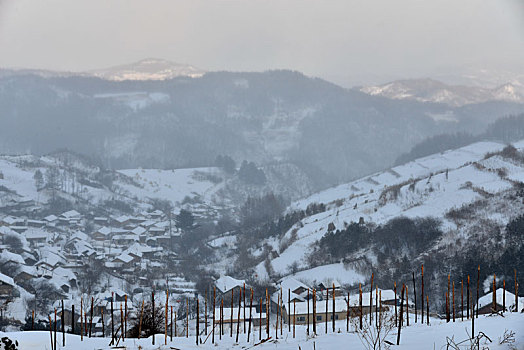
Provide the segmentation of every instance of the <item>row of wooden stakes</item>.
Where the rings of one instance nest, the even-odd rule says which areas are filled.
[[[211,342],[215,343],[215,329],[218,328],[218,336],[221,341],[224,331],[224,300],[222,299],[219,306],[220,318],[216,319],[216,287],[213,291],[211,332],[208,332],[208,303],[207,292],[205,297],[204,328],[203,333],[206,337],[204,343],[211,337]],[[282,289],[280,289],[276,309],[275,338],[278,339],[279,328],[282,337],[283,331],[284,310],[287,314],[288,331],[295,337],[296,315],[296,300],[293,300],[293,314],[291,317],[291,292],[288,288],[288,306],[286,311],[282,295]],[[243,288],[239,288],[238,303],[238,313],[236,321],[236,343],[239,341],[241,310],[243,304],[243,332],[246,333],[246,321],[248,324],[246,341],[250,341],[251,329],[255,330],[255,324],[252,316],[254,291],[250,289],[249,315],[246,319],[246,287],[244,283]],[[120,342],[124,342],[126,337],[128,317],[127,296],[124,297],[124,307],[120,303],[120,325],[116,325],[112,294],[110,305],[111,325],[111,337],[110,346],[118,346]],[[400,344],[401,330],[404,324],[404,312],[406,315],[406,326],[409,326],[409,305],[408,284],[402,284],[400,295],[400,310],[397,309],[397,284],[394,282],[394,303],[395,325],[398,329],[397,336],[397,344]],[[472,329],[474,333],[475,305],[478,319],[478,308],[480,277],[480,265],[477,270],[476,303],[470,290],[470,275],[467,276],[466,293],[466,318],[472,320]],[[307,289],[307,332],[309,336],[311,323],[313,333],[317,335],[317,289]],[[164,321],[164,344],[168,342],[168,327],[170,341],[173,341],[173,326],[175,337],[177,333],[177,317],[169,303],[169,292],[166,290],[166,297]],[[92,335],[94,299],[91,297],[90,318],[88,323],[87,312],[84,312],[84,301],[81,297],[80,306],[80,339]],[[448,275],[448,290],[445,294],[446,298],[446,318],[449,323],[452,313],[453,323],[456,318],[455,309],[455,283],[449,283],[452,276]],[[424,266],[421,265],[421,296],[422,300],[420,314],[422,323],[429,324],[429,296],[424,294]],[[49,314],[49,328],[51,340],[51,350],[57,350],[57,310],[54,309],[54,323]],[[265,293],[265,340],[270,339],[270,300],[267,287]],[[380,317],[379,313],[383,312],[381,291],[375,286],[376,301],[375,310],[375,320],[377,328]],[[359,285],[359,302],[357,316],[359,320],[359,328],[363,329],[363,316],[366,311],[363,305],[363,297],[362,285]],[[199,298],[196,297],[196,345],[202,343],[200,324]],[[374,274],[372,274],[369,295],[369,323],[373,323],[373,300]],[[233,309],[235,293],[233,288],[231,295],[229,327],[230,337],[233,337]],[[415,322],[418,322],[418,316],[415,272],[412,276],[413,288]],[[264,300],[261,296],[260,301],[258,339],[263,342],[262,307]],[[325,332],[328,333],[328,317],[329,287],[325,291]],[[335,286],[333,283],[332,292],[332,331],[335,332]],[[64,304],[62,299],[61,328],[63,346],[65,346],[66,339],[65,335]],[[186,303],[185,336],[189,338],[189,299]],[[139,319],[138,334],[138,340],[142,332],[142,323],[144,315],[144,301],[142,301]],[[461,307],[460,318],[464,320],[464,284],[461,280]],[[349,302],[350,296],[348,292],[347,302],[346,325],[346,331],[349,332],[350,308]],[[518,310],[518,290],[517,275],[515,269],[515,309]],[[71,333],[75,333],[75,316],[74,305],[72,305],[72,314]],[[494,275],[493,288],[493,307],[496,312],[495,289],[497,279]],[[155,315],[155,294],[153,290],[151,297],[152,315]],[[101,312],[102,334],[105,337],[104,311]],[[310,304],[308,300],[312,300],[312,322],[310,322]],[[34,330],[34,309],[32,315],[32,327]],[[504,305],[505,310],[505,294],[506,286],[504,280]],[[153,335],[151,344],[155,345],[155,339]],[[450,302],[450,289],[452,297]],[[426,304],[424,309],[424,300]]]

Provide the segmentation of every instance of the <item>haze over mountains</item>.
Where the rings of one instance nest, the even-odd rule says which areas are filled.
[[[175,168],[213,165],[217,155],[229,155],[239,163],[246,160],[262,165],[276,162],[293,164],[306,173],[320,188],[386,168],[400,155],[425,138],[438,134],[461,131],[478,134],[499,117],[524,112],[519,95],[515,91],[515,98],[506,98],[512,94],[497,94],[492,90],[463,87],[451,88],[434,81],[404,81],[364,93],[355,89],[345,89],[321,79],[308,77],[298,72],[281,70],[255,73],[212,72],[202,75],[204,71],[159,60],[147,59],[131,65],[81,74],[26,71],[4,71],[0,80],[0,120],[5,127],[0,131],[0,152],[43,154],[64,148],[98,159],[108,168]],[[443,89],[450,92],[443,98],[434,98]],[[397,91],[407,91],[401,99],[393,92]]]

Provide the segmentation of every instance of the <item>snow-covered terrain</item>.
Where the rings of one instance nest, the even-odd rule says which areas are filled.
[[[326,234],[329,225],[333,224],[335,229],[343,229],[347,224],[362,221],[366,223],[382,224],[394,218],[402,216],[410,218],[426,217],[430,216],[441,219],[444,231],[460,235],[465,225],[445,216],[449,211],[485,198],[491,198],[492,207],[486,207],[484,219],[493,221],[502,227],[512,218],[520,214],[521,205],[516,207],[502,205],[506,202],[501,196],[507,191],[513,189],[515,185],[524,181],[524,163],[497,155],[485,156],[489,153],[500,152],[506,145],[494,142],[479,142],[462,148],[422,158],[315,194],[291,204],[289,211],[304,210],[313,203],[324,203],[327,207],[326,211],[304,218],[290,229],[280,240],[272,240],[268,241],[279,254],[271,260],[272,267],[277,274],[286,275],[290,273],[292,265],[296,263],[299,269],[308,268],[307,257],[314,247],[316,242]],[[256,270],[257,275],[263,279],[268,277],[265,264],[260,262]],[[285,240],[292,241],[285,250],[279,251],[279,243]],[[341,276],[359,273],[346,266],[349,271],[340,271]],[[524,149],[524,140],[513,144],[519,150]],[[307,271],[303,274],[311,276]]]
[[[325,334],[323,327],[319,327],[317,336],[306,336],[306,326],[300,325],[295,326],[295,338],[293,338],[293,331],[289,332],[288,327],[284,324],[283,335],[276,339],[274,325],[270,333],[271,339],[261,344],[258,339],[258,327],[253,327],[253,333],[248,344],[246,334],[240,333],[238,344],[235,340],[235,333],[231,339],[228,332],[220,341],[217,334],[215,341],[216,345],[211,343],[211,338],[203,334],[200,338],[204,344],[196,345],[194,333],[189,338],[181,337],[175,337],[172,342],[167,336],[167,345],[164,345],[164,334],[155,335],[155,345],[152,345],[152,337],[140,340],[129,338],[119,345],[131,350],[176,349],[228,349],[237,348],[250,349],[256,345],[256,349],[309,350],[317,349],[321,350],[345,348],[359,350],[368,348],[363,345],[358,335],[352,330],[347,334],[345,321],[337,321],[336,328],[339,332]],[[394,348],[410,350],[431,349],[445,349],[449,339],[453,339],[456,343],[466,341],[463,345],[469,344],[471,330],[471,321],[460,321],[447,323],[443,320],[431,318],[430,325],[415,323],[411,314],[410,326],[402,329],[401,334],[400,346]],[[481,315],[475,322],[475,334],[484,333],[492,342],[483,337],[480,343],[486,349],[524,349],[524,314],[506,314],[502,317]],[[6,336],[19,342],[19,349],[28,350],[50,349],[50,335],[48,331],[31,332],[16,332],[8,333],[0,332],[1,337]],[[73,349],[77,350],[100,349],[112,349],[109,345],[111,339],[105,338],[84,338],[82,342],[79,335],[66,335],[66,346],[62,348],[62,335],[57,333],[57,349]],[[386,339],[396,345],[397,331],[395,328]],[[512,339],[508,342],[503,342],[504,335],[514,331]]]
[[[524,103],[524,90],[520,84],[507,83],[493,88],[488,88],[472,86],[448,85],[432,79],[414,79],[410,80],[400,80],[377,86],[368,86],[360,88],[360,91],[372,95],[377,95],[393,99],[406,99],[427,102],[441,103],[453,106],[461,106],[469,104],[480,103],[488,101],[506,101],[520,103]]]

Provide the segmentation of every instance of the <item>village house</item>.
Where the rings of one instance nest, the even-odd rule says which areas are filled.
[[[503,311],[505,306],[505,311],[515,311],[515,295],[507,290],[504,292],[503,288],[499,288],[495,290],[495,308],[493,311],[493,292],[491,292],[478,299],[478,314],[490,314],[494,311],[496,312]],[[518,297],[518,304],[519,312],[524,310],[524,297]]]
[[[13,292],[15,287],[15,283],[13,279],[12,278],[1,273],[0,274],[0,298],[8,298],[13,296]]]

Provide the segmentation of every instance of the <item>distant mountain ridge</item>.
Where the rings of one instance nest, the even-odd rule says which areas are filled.
[[[116,81],[131,80],[164,80],[179,77],[188,77],[195,78],[203,76],[206,72],[206,71],[187,64],[182,64],[176,63],[166,60],[154,58],[147,58],[134,63],[116,66],[108,68],[88,71],[87,73],[100,78]]]
[[[524,88],[514,83],[507,83],[494,88],[489,88],[473,86],[457,85],[449,85],[437,80],[426,78],[428,79],[420,79],[400,80],[381,85],[361,87],[359,91],[376,96],[381,96],[393,99],[402,100],[414,100],[422,102],[426,102],[443,103],[452,106],[457,107],[466,105],[491,101],[502,101],[520,103],[524,103]]]
[[[153,58],[147,58],[133,63],[114,66],[106,68],[90,70],[81,72],[64,71],[60,71],[40,69],[28,69],[22,68],[0,69],[0,77],[22,75],[26,74],[35,75],[46,78],[79,76],[80,77],[97,77],[105,80],[118,81],[123,81],[127,80],[136,81],[159,80],[165,80],[180,77],[186,77],[195,78],[202,77],[207,71],[188,64],[182,64],[163,59]]]

